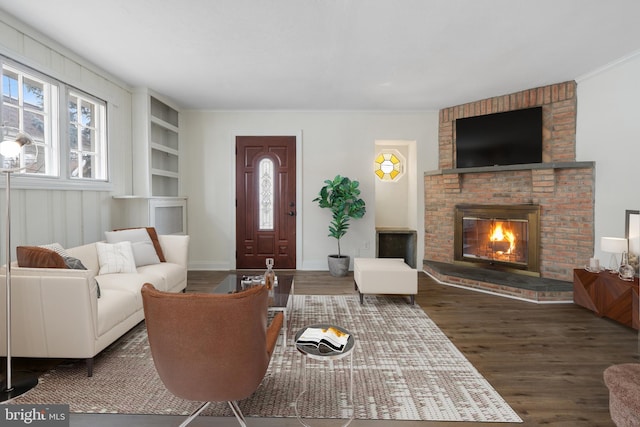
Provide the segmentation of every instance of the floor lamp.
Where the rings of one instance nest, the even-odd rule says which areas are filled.
[[[5,402],[13,399],[30,390],[38,384],[38,379],[30,377],[13,379],[11,347],[11,254],[10,233],[11,229],[10,218],[10,182],[12,173],[25,169],[20,164],[20,157],[24,146],[33,144],[33,140],[29,135],[14,128],[2,126],[2,142],[0,142],[0,154],[2,158],[2,164],[0,170],[6,177],[6,186],[5,190],[6,198],[5,247],[6,263],[6,270],[5,275],[6,283],[6,377],[0,392],[0,402]]]

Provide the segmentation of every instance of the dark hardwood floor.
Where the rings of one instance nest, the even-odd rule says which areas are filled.
[[[419,280],[419,294],[416,301],[521,417],[525,423],[512,424],[353,420],[352,426],[442,427],[455,425],[461,427],[476,425],[485,427],[510,426],[614,426],[608,413],[608,391],[604,384],[602,374],[605,368],[616,363],[639,362],[637,331],[596,316],[592,313],[573,304],[553,304],[539,305],[439,284],[421,272]],[[132,416],[101,414],[71,414],[71,426],[177,426],[185,417],[153,416],[138,415]],[[311,272],[295,271],[295,294],[354,294],[352,275],[342,278],[333,278],[326,272]],[[207,291],[213,283],[219,282],[228,272],[194,272],[189,273],[188,291]],[[267,427],[300,425],[296,419],[262,419],[248,418],[249,425]],[[238,426],[234,418],[201,417],[193,422],[192,426]],[[317,426],[336,425],[336,420],[318,420]]]

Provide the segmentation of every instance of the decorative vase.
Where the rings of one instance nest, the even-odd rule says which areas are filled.
[[[265,284],[268,290],[270,290],[273,288],[275,281],[275,272],[273,271],[274,259],[272,258],[267,258],[266,261],[267,270],[264,275],[264,278]]]
[[[347,275],[349,267],[350,261],[350,257],[345,255],[337,256],[339,255],[328,255],[328,265],[330,274],[335,277],[343,277]]]
[[[633,281],[635,274],[635,269],[629,265],[629,260],[627,252],[622,252],[622,260],[618,271],[619,273],[619,278],[626,281]]]

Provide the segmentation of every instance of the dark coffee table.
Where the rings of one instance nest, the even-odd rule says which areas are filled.
[[[289,314],[293,303],[293,298],[289,298],[294,294],[294,280],[293,275],[280,274],[276,276],[276,283],[269,292],[269,303],[268,312],[282,312],[284,317],[283,328],[283,336],[285,348],[287,344],[287,336],[288,322],[290,318]],[[261,283],[250,280],[255,276],[236,274],[229,274],[223,281],[212,290],[213,293],[230,293],[239,292]]]

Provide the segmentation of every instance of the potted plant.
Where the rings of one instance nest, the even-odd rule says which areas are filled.
[[[329,236],[337,239],[338,254],[328,255],[328,262],[330,274],[337,277],[345,276],[347,274],[350,261],[350,257],[346,255],[341,255],[340,240],[346,233],[350,225],[349,221],[353,218],[355,219],[362,218],[366,213],[365,202],[358,196],[360,195],[359,182],[338,175],[332,180],[324,180],[325,185],[321,189],[318,196],[313,201],[318,203],[321,208],[329,208],[332,213],[332,219],[329,225]]]

